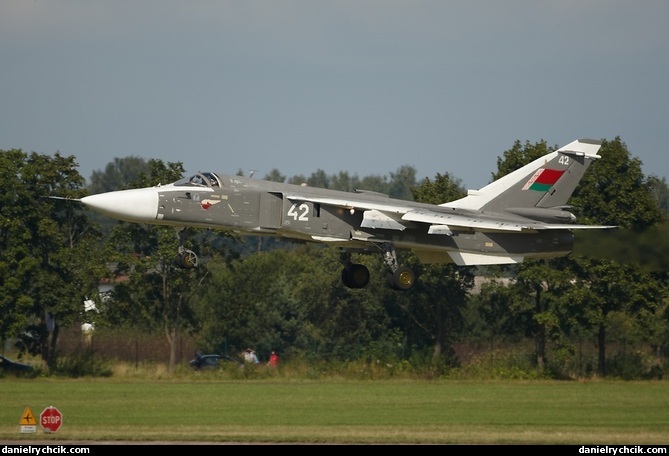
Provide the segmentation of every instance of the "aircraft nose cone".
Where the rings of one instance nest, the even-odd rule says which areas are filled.
[[[111,192],[87,196],[80,200],[86,206],[104,215],[124,221],[144,223],[148,223],[156,220],[159,200],[158,190],[154,188],[145,188],[141,189],[134,189]]]

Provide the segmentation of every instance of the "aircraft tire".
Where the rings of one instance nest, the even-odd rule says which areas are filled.
[[[367,267],[361,264],[351,264],[343,269],[341,274],[342,282],[349,288],[363,288],[367,286],[369,282],[370,276],[369,271]]]
[[[405,291],[411,289],[415,283],[415,273],[409,268],[405,266],[399,266],[397,270],[392,273],[388,273],[387,278],[388,283],[393,289]]]
[[[179,255],[178,261],[178,265],[182,268],[187,269],[192,269],[198,267],[198,257],[194,252],[190,250],[184,249]]]

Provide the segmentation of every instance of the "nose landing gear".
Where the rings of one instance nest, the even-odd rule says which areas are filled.
[[[183,228],[177,228],[176,235],[179,241],[178,256],[176,261],[176,265],[181,268],[186,269],[192,269],[198,267],[198,257],[196,253],[191,250],[187,249],[183,246]]]
[[[178,252],[178,258],[177,263],[179,267],[186,269],[192,269],[198,267],[198,258],[195,252],[191,250],[187,249],[180,245]]]

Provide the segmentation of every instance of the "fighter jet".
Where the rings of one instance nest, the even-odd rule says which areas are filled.
[[[343,268],[341,278],[344,285],[354,289],[366,287],[370,279],[369,268],[351,261],[352,252],[379,253],[387,266],[387,284],[396,290],[409,290],[417,280],[414,271],[398,263],[397,250],[412,250],[422,263],[453,263],[464,266],[520,263],[526,259],[543,259],[569,255],[572,251],[574,239],[573,231],[579,229],[607,229],[613,226],[577,225],[567,202],[590,164],[599,157],[600,140],[579,139],[547,154],[478,190],[469,190],[466,197],[437,205],[394,199],[384,194],[361,190],[347,192],[270,181],[209,171],[197,173],[172,183],[145,188],[116,191],[83,197],[79,201],[89,208],[112,218],[135,223],[229,230],[244,235],[276,236],[285,239],[329,244],[338,247]],[[178,251],[181,266],[187,268],[198,267],[197,254],[182,247]]]

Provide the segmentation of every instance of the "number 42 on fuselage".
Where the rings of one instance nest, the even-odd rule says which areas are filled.
[[[366,266],[351,262],[351,252],[380,252],[388,268],[388,285],[399,290],[408,290],[415,284],[416,276],[408,267],[398,264],[396,250],[412,250],[423,264],[453,262],[462,266],[518,263],[529,258],[549,258],[568,255],[573,249],[573,229],[613,228],[609,226],[578,225],[566,204],[591,162],[599,157],[600,141],[582,139],[573,142],[540,158],[476,191],[469,190],[467,197],[437,205],[394,199],[380,193],[363,191],[347,192],[268,181],[247,177],[210,172],[202,172],[170,184],[91,195],[78,200],[84,205],[109,217],[136,223],[231,230],[246,235],[270,235],[295,240],[325,243],[341,247],[342,282],[350,288],[363,288],[369,283],[370,273]],[[197,267],[197,255],[181,246],[180,253],[182,267]]]

